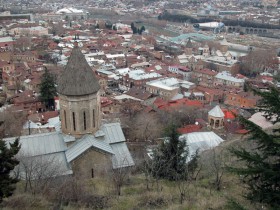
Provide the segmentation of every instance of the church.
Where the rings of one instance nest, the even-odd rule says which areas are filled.
[[[114,169],[133,166],[134,162],[126,144],[126,140],[119,123],[102,123],[101,118],[100,94],[99,91],[100,87],[98,81],[79,48],[75,45],[67,64],[58,81],[57,91],[59,96],[60,112],[60,131],[24,136],[20,136],[21,149],[19,153],[19,161],[21,156],[31,159],[37,159],[55,162],[60,165],[60,175],[66,175],[73,174],[85,178],[92,178],[95,176],[103,176],[111,170]],[[6,143],[13,142],[16,138],[5,138]],[[24,174],[23,170],[18,174]]]

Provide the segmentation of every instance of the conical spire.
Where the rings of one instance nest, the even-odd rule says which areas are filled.
[[[58,86],[57,90],[59,94],[70,96],[77,96],[93,94],[97,92],[100,88],[100,86],[91,68],[88,64],[84,56],[78,47],[76,43],[66,66],[62,73],[58,82]]]
[[[209,114],[207,115],[214,117],[223,118],[224,116],[224,114],[219,105],[217,105],[207,113]]]

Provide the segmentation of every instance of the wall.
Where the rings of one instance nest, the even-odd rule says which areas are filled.
[[[96,149],[89,149],[89,150],[85,152],[80,156],[76,159],[71,162],[72,168],[74,175],[84,179],[92,178],[92,174],[95,177],[108,175],[112,167],[111,155],[109,154],[103,153],[100,151]]]
[[[69,96],[59,95],[60,103],[60,112],[61,124],[62,132],[64,133],[73,135],[78,138],[85,134],[90,133],[95,133],[99,129],[101,121],[100,114],[101,111],[100,106],[100,98],[99,94],[100,93],[82,96]],[[84,118],[83,114],[84,110],[86,114],[86,129],[84,129]],[[73,113],[75,113],[75,130],[74,126]],[[94,114],[93,112],[94,109]]]

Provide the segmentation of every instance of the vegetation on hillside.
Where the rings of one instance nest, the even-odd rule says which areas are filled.
[[[280,137],[279,133],[280,129],[278,124],[275,128],[268,131],[262,129],[255,124],[241,117],[240,118],[242,122],[251,133],[251,138],[249,139],[251,146],[249,149],[241,148],[231,148],[232,153],[238,157],[238,159],[245,163],[245,165],[230,168],[230,170],[244,177],[244,181],[248,186],[249,191],[245,196],[250,200],[267,204],[273,209],[279,209],[280,203]],[[263,112],[265,117],[274,124],[280,123],[280,94],[278,90],[273,88],[268,92],[261,92],[255,89],[255,93],[262,97],[261,103],[258,108]]]
[[[166,20],[176,22],[181,22],[200,23],[216,21],[215,19],[211,18],[195,18],[191,16],[187,15],[179,14],[172,14],[167,11],[165,11],[157,17],[160,20]],[[279,25],[275,25],[259,23],[250,21],[237,20],[223,19],[222,22],[227,26],[235,26],[248,27],[257,28],[276,29],[280,29],[280,27]]]
[[[40,97],[45,103],[47,109],[55,110],[54,109],[54,98],[57,94],[55,83],[55,79],[54,75],[49,72],[48,69],[45,69],[45,71],[43,75],[42,75],[40,87]]]
[[[11,176],[11,174],[14,169],[18,164],[19,162],[15,157],[15,155],[19,152],[20,148],[19,139],[16,139],[14,143],[9,144],[9,148],[8,145],[2,140],[0,140],[0,204],[3,200],[3,198],[8,197],[12,195],[14,190],[15,190],[15,185],[18,181],[17,177]]]

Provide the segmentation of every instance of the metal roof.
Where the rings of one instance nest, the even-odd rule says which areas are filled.
[[[59,94],[70,96],[77,96],[93,94],[98,92],[100,88],[100,86],[96,77],[90,66],[88,64],[84,56],[80,50],[77,46],[75,46],[72,51],[71,55],[64,70],[63,71],[58,81],[58,85],[57,90]]]
[[[197,150],[199,150],[199,152],[213,148],[217,146],[222,142],[224,141],[223,139],[213,132],[212,131],[210,132],[196,132],[185,134],[180,136],[180,140],[185,140],[189,150],[189,155],[187,159],[187,161],[190,161],[192,156],[196,153]]]
[[[112,149],[108,143],[104,142],[104,140],[98,140],[92,135],[85,135],[73,145],[66,151],[66,157],[68,162],[70,162],[75,159],[87,150],[92,147],[99,149],[108,153],[114,154]]]
[[[66,142],[70,142],[76,139],[71,136],[61,134],[57,132],[37,134],[33,135],[25,136],[20,137],[20,141],[21,147],[20,154],[28,158],[34,158],[34,160],[40,160],[52,158],[57,160],[61,166],[63,170],[63,175],[72,173],[69,163],[81,155],[86,151],[91,148],[96,148],[102,151],[113,155],[112,160],[113,168],[125,167],[129,166],[134,165],[134,162],[129,151],[125,142],[125,138],[121,128],[120,123],[112,123],[108,124],[104,124],[96,137],[93,135],[84,135],[81,139],[77,140],[74,144],[67,148]],[[16,138],[8,138],[3,140],[8,144],[14,142]]]
[[[191,39],[197,41],[205,41],[212,40],[216,37],[212,36],[208,36],[203,34],[197,33],[188,33],[186,34],[182,34],[176,37],[174,37],[170,38],[170,41],[175,42],[179,42],[183,40],[186,40]]]
[[[26,172],[25,167],[22,165],[28,165],[39,168],[39,170],[44,170],[43,173],[39,173],[36,171],[28,171],[28,172],[31,177],[31,179],[36,179],[40,178],[37,176],[48,176],[44,178],[46,178],[59,176],[73,174],[73,172],[70,166],[66,160],[65,153],[63,152],[58,152],[60,153],[55,153],[44,155],[37,156],[33,157],[25,156],[24,155],[19,157],[20,163],[14,170],[18,174],[20,179],[25,180],[26,178]],[[43,178],[45,177],[40,177]]]
[[[29,156],[34,156],[43,155],[60,152],[68,150],[67,149],[66,145],[64,142],[63,138],[57,132],[54,132],[50,133],[46,133],[31,135],[26,136],[22,136],[20,137],[21,151],[22,151]],[[3,140],[7,142],[8,143],[12,143],[15,141],[16,137],[12,137],[14,138],[7,138]]]
[[[207,115],[220,118],[224,117],[224,114],[219,105],[217,105],[207,113],[209,114]]]
[[[121,143],[112,144],[110,145],[114,153],[114,155],[112,158],[113,168],[119,168],[133,166],[134,164],[134,162],[130,153],[125,142],[121,142]]]
[[[110,144],[114,143],[123,142],[125,141],[125,138],[123,132],[121,128],[120,123],[109,123],[111,124],[106,124],[102,125],[101,129],[105,134],[105,141]]]

